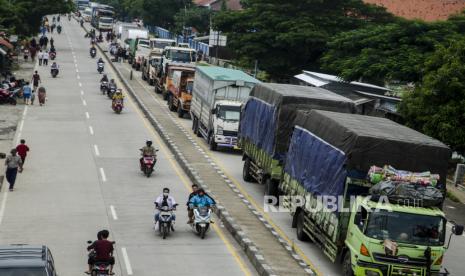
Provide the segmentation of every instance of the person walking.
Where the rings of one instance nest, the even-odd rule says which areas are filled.
[[[20,143],[16,148],[17,153],[20,158],[21,158],[23,169],[24,169],[25,160],[27,155],[27,151],[28,153],[30,149],[29,148],[26,144],[25,140],[21,138]]]
[[[7,180],[9,184],[9,191],[13,191],[18,171],[22,173],[22,162],[20,156],[17,155],[17,150],[15,149],[11,149],[9,157],[8,155],[5,161],[6,171],[5,175]]]
[[[41,48],[38,54],[39,66],[42,66],[43,60],[43,54],[44,54]]]
[[[27,105],[28,105],[31,97],[32,91],[31,87],[30,86],[29,82],[26,82],[26,85],[23,86],[23,94],[24,104]]]
[[[39,85],[41,81],[40,76],[37,71],[36,70],[32,77],[33,85],[33,90],[35,91]]]
[[[44,39],[44,44],[45,50],[48,46],[48,44],[49,40],[47,36],[45,36]]]
[[[51,37],[50,42],[51,48],[54,48],[54,41],[53,37]]]
[[[46,96],[46,91],[44,87],[40,87],[39,89],[38,87],[38,97],[40,106],[44,105],[45,104]]]
[[[49,54],[47,50],[45,50],[43,54],[43,64],[44,66],[48,66],[48,64]]]

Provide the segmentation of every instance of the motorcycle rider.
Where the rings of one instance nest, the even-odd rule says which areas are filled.
[[[140,164],[142,170],[143,164],[143,158],[146,157],[156,157],[156,150],[152,145],[152,141],[148,140],[147,142],[146,140],[146,146],[140,149],[142,157],[140,159]]]
[[[88,251],[94,250],[96,255],[90,254],[88,261],[89,269],[84,273],[91,274],[93,265],[97,262],[104,262],[110,264],[110,269],[109,271],[110,275],[113,275],[113,267],[115,263],[115,258],[114,260],[113,253],[114,249],[113,246],[113,242],[108,240],[109,234],[109,230],[103,230],[98,232],[97,236],[98,240],[94,241],[91,245],[87,247]]]
[[[169,193],[170,192],[169,188],[164,187],[166,188],[163,189],[163,193],[158,196],[154,202],[157,209],[167,206],[170,210],[175,209],[177,204],[174,198],[175,197],[170,196]],[[160,212],[157,212],[154,217],[155,221],[155,225],[156,225],[159,219]],[[175,231],[173,225],[176,218],[175,214],[172,215],[173,224],[171,224],[171,230]]]
[[[55,70],[59,71],[59,67],[57,63],[56,62],[53,62],[52,66],[51,64],[51,71],[52,73],[54,69]]]
[[[114,79],[111,79],[111,80],[108,85],[108,89],[109,91],[113,89],[116,91],[117,90],[117,86]]]
[[[89,51],[89,52],[91,56],[93,51],[94,52],[96,53],[97,52],[96,49],[95,45],[93,43]]]
[[[108,78],[106,74],[104,74],[100,81],[100,83],[105,82],[103,81],[108,82]]]
[[[189,203],[193,196],[197,195],[198,189],[198,185],[196,184],[194,184],[190,187],[192,187],[192,191],[189,195],[186,205],[187,205],[188,217],[189,219],[187,223],[189,224],[193,223],[194,213],[192,208],[190,208]]]
[[[113,108],[117,101],[121,101],[121,103],[124,107],[123,103],[124,99],[124,96],[122,92],[122,89],[117,89],[115,93],[112,96],[112,108]]]
[[[198,188],[197,194],[192,197],[189,201],[189,206],[190,208],[199,207],[211,207],[215,205],[215,201],[208,195],[205,193],[204,189],[200,188],[199,190]]]
[[[104,62],[102,58],[100,57],[98,61],[97,62],[97,70],[99,66],[100,65],[103,67],[105,63]]]

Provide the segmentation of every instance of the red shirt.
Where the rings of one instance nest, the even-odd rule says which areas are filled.
[[[24,144],[21,144],[16,147],[16,148],[18,155],[23,158],[26,157],[27,153],[29,150],[28,146]]]
[[[112,242],[111,242],[107,240],[98,240],[88,247],[88,250],[93,249],[94,249],[96,253],[96,258],[94,259],[102,261],[108,260],[111,258],[113,250],[114,250]]]

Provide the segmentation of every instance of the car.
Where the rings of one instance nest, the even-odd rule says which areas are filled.
[[[57,276],[53,258],[50,250],[47,246],[18,244],[11,245],[0,245],[0,276]]]

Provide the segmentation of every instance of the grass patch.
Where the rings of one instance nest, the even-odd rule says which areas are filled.
[[[446,195],[451,201],[459,203],[462,202],[458,199],[460,198],[457,198],[453,192],[449,191],[447,191],[447,195]]]

